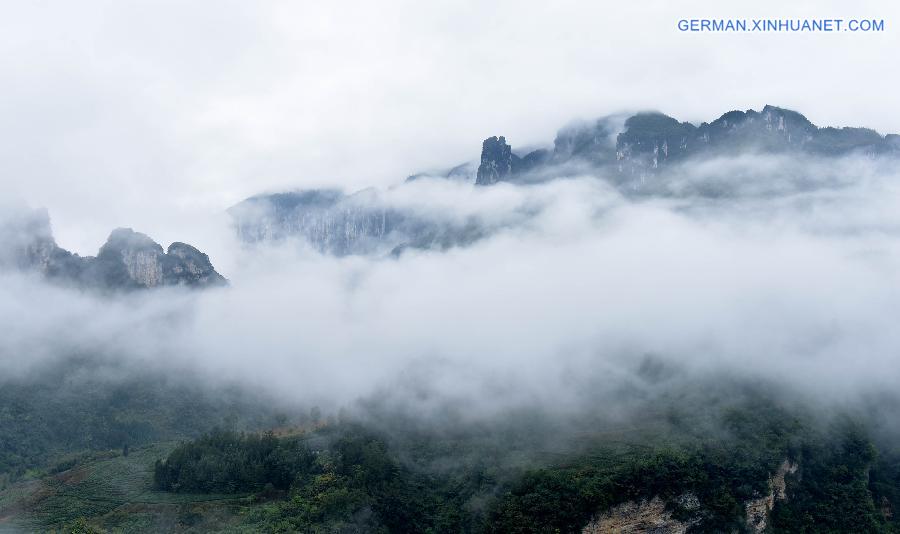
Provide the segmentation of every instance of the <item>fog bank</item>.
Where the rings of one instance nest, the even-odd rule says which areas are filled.
[[[7,273],[0,285],[0,366],[7,377],[27,372],[34,364],[81,353],[176,372],[191,371],[215,383],[237,383],[272,394],[290,404],[348,406],[363,398],[386,393],[398,404],[426,414],[447,402],[459,402],[476,414],[533,404],[566,409],[614,396],[624,387],[649,388],[634,373],[648,356],[673,365],[681,377],[708,376],[719,372],[780,383],[792,391],[831,402],[852,399],[864,393],[895,388],[900,382],[896,361],[900,335],[894,324],[900,310],[900,256],[897,176],[888,166],[851,158],[825,164],[773,158],[740,158],[708,162],[667,178],[667,194],[627,198],[596,176],[574,176],[535,186],[499,185],[489,188],[426,179],[380,193],[380,202],[410,205],[448,217],[475,217],[492,230],[489,236],[469,246],[440,251],[409,250],[396,257],[335,257],[319,254],[297,241],[239,247],[223,225],[217,242],[228,243],[229,256],[211,258],[232,282],[228,288],[197,292],[158,290],[110,297],[51,286],[37,278]],[[741,178],[714,196],[702,193],[729,176]]]

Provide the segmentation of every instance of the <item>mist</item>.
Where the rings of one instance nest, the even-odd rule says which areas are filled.
[[[368,201],[412,209],[443,221],[477,220],[487,235],[473,244],[441,250],[406,250],[402,254],[337,257],[319,253],[298,239],[252,245],[239,244],[227,223],[210,232],[210,241],[219,244],[211,260],[230,281],[230,287],[200,291],[165,289],[111,296],[54,286],[35,277],[6,272],[0,285],[0,368],[8,380],[77,354],[93,354],[127,370],[194,376],[211,385],[235,385],[267,395],[288,407],[352,408],[373,397],[424,419],[454,405],[475,419],[530,406],[563,413],[597,409],[616,414],[627,390],[651,397],[674,384],[702,384],[720,375],[771,383],[816,405],[831,406],[894,390],[900,382],[896,364],[900,335],[894,324],[900,310],[900,260],[897,174],[889,165],[858,157],[826,162],[774,156],[743,156],[689,163],[661,177],[653,194],[625,194],[603,176],[576,174],[540,184],[474,187],[470,184],[427,178],[371,193]],[[662,383],[647,381],[638,370],[649,357],[673,370]]]
[[[49,209],[58,223],[57,238],[64,248],[89,255],[113,226],[136,226],[160,240],[198,240],[192,229],[240,200],[261,191],[292,188],[384,186],[439,163],[451,165],[477,157],[482,138],[503,134],[517,147],[550,142],[546,134],[564,123],[621,110],[656,109],[699,123],[730,109],[758,108],[767,103],[805,111],[814,123],[865,126],[891,132],[900,119],[892,92],[874,80],[896,85],[890,69],[898,33],[724,36],[677,32],[678,19],[725,15],[718,5],[701,2],[616,7],[578,2],[440,2],[429,5],[403,0],[380,3],[346,1],[327,5],[275,3],[250,7],[238,2],[201,2],[189,7],[177,2],[125,4],[95,0],[75,6],[44,4],[11,6],[0,21],[0,81],[8,90],[0,106],[6,119],[0,126],[0,193]],[[897,20],[897,6],[880,2],[805,2],[789,5],[770,1],[729,8],[732,17],[874,17]]]
[[[0,18],[0,380],[0,531],[101,532],[603,532],[607,531],[738,532],[888,532],[900,528],[900,346],[900,109],[896,103],[899,4],[759,0],[742,5],[700,0],[610,4],[568,0],[259,2],[84,0],[9,4]],[[718,31],[716,21],[775,22],[771,31]]]

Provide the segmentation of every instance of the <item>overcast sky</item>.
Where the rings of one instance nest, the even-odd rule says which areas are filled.
[[[900,131],[896,65],[900,41],[900,4],[889,2],[744,2],[745,7],[721,2],[465,2],[461,1],[297,2],[127,2],[107,1],[6,3],[0,16],[0,195],[50,209],[59,243],[82,253],[94,253],[114,226],[132,226],[164,243],[185,239],[203,248],[201,226],[242,198],[261,191],[329,185],[350,189],[395,183],[411,173],[477,158],[483,137],[502,133],[516,146],[551,142],[557,128],[570,120],[651,107],[688,121],[710,120],[730,109],[759,108],[768,103],[798,109],[819,125],[871,126],[882,132]],[[795,17],[885,19],[884,33],[786,34],[682,34],[675,26],[680,17]]]

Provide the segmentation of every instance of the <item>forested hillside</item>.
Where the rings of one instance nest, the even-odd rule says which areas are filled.
[[[184,390],[168,390],[165,400],[140,394],[140,388],[110,393],[110,410],[98,410],[96,405],[70,402],[61,414],[70,424],[56,427],[72,436],[68,442],[21,433],[4,439],[4,457],[17,459],[5,469],[5,489],[0,492],[0,524],[30,528],[58,528],[74,532],[134,531],[335,532],[577,532],[588,527],[622,520],[620,506],[660,499],[665,505],[664,520],[696,532],[756,531],[747,505],[771,494],[775,509],[762,508],[767,528],[773,532],[895,532],[894,514],[900,493],[900,454],[873,419],[849,413],[827,416],[786,403],[772,402],[770,389],[747,386],[730,397],[692,392],[642,406],[634,419],[615,422],[591,414],[514,413],[481,422],[436,425],[382,412],[378,425],[371,419],[267,412],[263,407],[243,422],[196,401],[201,397]],[[786,475],[783,499],[770,484],[781,464],[794,466]],[[191,417],[160,417],[160,405],[169,403]],[[6,390],[24,408],[29,392]],[[197,437],[173,443],[175,435]],[[204,433],[204,420],[216,427]],[[31,412],[40,421],[49,415]]]

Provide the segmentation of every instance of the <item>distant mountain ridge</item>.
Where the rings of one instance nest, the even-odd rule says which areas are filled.
[[[856,153],[872,157],[900,154],[900,135],[890,134],[883,136],[870,128],[819,128],[798,112],[766,104],[762,111],[729,111],[713,121],[696,126],[657,112],[638,113],[627,118],[620,132],[613,130],[614,122],[608,118],[599,120],[592,124],[561,130],[556,137],[553,150],[539,149],[517,157],[503,136],[487,138],[483,143],[481,160],[475,180],[476,185],[490,185],[497,182],[526,180],[529,174],[543,167],[566,164],[574,161],[610,168],[621,182],[633,186],[629,179],[641,180],[659,173],[661,169],[693,157],[755,153],[798,153],[821,157],[840,156]]]
[[[172,243],[166,251],[148,236],[128,228],[120,228],[113,231],[96,256],[82,257],[58,246],[53,237],[48,213],[43,210],[35,210],[7,220],[0,229],[0,240],[7,248],[0,259],[0,264],[26,271],[37,272],[50,280],[80,287],[107,290],[128,290],[170,286],[202,287],[219,286],[227,283],[226,279],[214,269],[207,255],[190,245],[178,242]]]
[[[892,134],[883,136],[868,128],[819,128],[798,112],[768,105],[760,111],[729,111],[712,122],[695,125],[658,112],[645,112],[627,116],[611,116],[561,129],[554,139],[553,147],[517,154],[504,136],[493,136],[483,140],[480,160],[457,165],[444,172],[414,174],[406,179],[407,183],[431,177],[489,187],[502,182],[523,184],[548,181],[562,176],[583,175],[585,168],[604,178],[628,195],[664,194],[666,171],[695,158],[752,154],[773,154],[825,158],[855,154],[871,158],[900,156],[900,136]],[[249,243],[300,237],[320,252],[338,255],[355,254],[399,253],[406,249],[441,249],[470,243],[490,232],[475,220],[460,224],[378,203],[378,195],[370,189],[348,195],[336,190],[311,190],[254,196],[229,209],[239,238]]]

